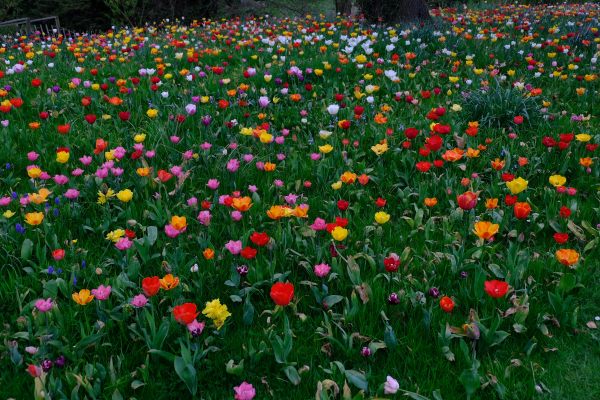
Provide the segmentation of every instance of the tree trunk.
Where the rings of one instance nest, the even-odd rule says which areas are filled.
[[[390,23],[404,21],[425,21],[430,19],[429,10],[425,0],[358,0],[358,4],[367,19],[374,22],[386,22]]]
[[[352,5],[352,1],[350,0],[335,0],[336,15],[337,14],[346,15],[350,15],[351,13]]]

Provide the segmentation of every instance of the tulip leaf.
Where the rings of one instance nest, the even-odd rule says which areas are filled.
[[[23,242],[21,248],[21,258],[25,260],[27,260],[31,257],[33,249],[33,243],[30,239],[26,238]]]
[[[344,296],[338,295],[330,295],[326,297],[325,297],[322,302],[323,306],[327,308],[328,309],[330,308],[344,299]]]
[[[368,390],[368,383],[364,374],[359,372],[355,370],[345,370],[345,375],[347,380],[356,387],[367,392]]]
[[[191,394],[195,395],[197,391],[197,384],[196,371],[193,365],[184,361],[182,357],[176,357],[174,361],[174,367],[177,374],[180,378],[186,385]]]
[[[147,229],[147,241],[150,246],[154,245],[155,241],[156,242],[158,235],[158,230],[156,226],[149,226]]]
[[[243,307],[243,321],[245,325],[250,325],[254,322],[253,321],[255,311],[255,309],[253,305],[250,300],[249,296],[247,296]]]
[[[292,384],[297,386],[300,382],[301,378],[297,370],[294,366],[288,366],[284,368],[284,372],[287,377]]]

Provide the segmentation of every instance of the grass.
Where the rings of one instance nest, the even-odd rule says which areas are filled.
[[[2,105],[0,155],[0,197],[3,203],[0,221],[0,398],[43,398],[26,368],[65,356],[65,368],[54,366],[45,376],[46,398],[233,398],[233,388],[245,380],[256,388],[258,399],[387,398],[383,386],[389,374],[401,385],[395,398],[432,399],[587,399],[599,397],[600,332],[587,324],[600,315],[598,206],[600,199],[597,149],[599,123],[592,106],[598,90],[593,32],[585,27],[575,39],[565,35],[570,21],[600,14],[599,6],[587,4],[583,14],[565,5],[548,15],[544,7],[510,6],[504,10],[532,22],[532,30],[571,47],[572,55],[534,48],[522,32],[488,9],[469,11],[463,26],[436,16],[435,24],[418,29],[403,25],[394,30],[338,18],[330,25],[318,19],[273,19],[206,21],[204,26],[122,31],[75,45],[60,44],[54,58],[36,41],[30,53],[15,45],[0,53],[3,65],[0,96],[22,106]],[[178,285],[164,285],[143,307],[133,306],[132,299],[145,291],[143,278],[177,276]],[[200,337],[193,337],[176,309],[184,303],[197,306],[197,320],[207,323]],[[113,287],[109,298],[79,305],[71,294],[103,285]],[[295,285],[291,304],[277,307],[270,292],[276,281]],[[219,319],[202,312],[207,302],[218,299],[231,314],[219,330]],[[475,226],[480,221],[494,222],[498,229],[491,240],[476,237]],[[492,279],[507,282],[511,289],[497,299],[483,289]],[[555,251],[569,248],[579,256],[572,268],[562,265]],[[468,36],[489,26],[504,34],[495,41]],[[238,240],[257,254],[243,258],[226,249]],[[131,248],[120,250],[110,237],[135,234]],[[521,220],[510,203],[512,194],[532,212]],[[51,297],[55,305],[46,315],[36,309],[35,301]],[[508,173],[528,181],[521,192],[506,183]],[[134,193],[130,202],[115,196],[102,203],[109,189]],[[26,224],[26,213],[36,211],[45,215],[41,225]],[[561,175],[574,194],[553,187],[552,175]],[[317,216],[337,228],[333,233],[315,229]],[[33,162],[55,179],[31,178]],[[31,59],[21,74],[7,72],[21,59]],[[62,164],[55,154],[60,147],[69,147],[70,160]],[[235,203],[246,196],[252,206],[234,215]],[[532,70],[519,50],[534,52],[536,66]],[[455,309],[443,310],[441,296],[452,297]],[[270,238],[262,246],[251,239],[259,231]],[[473,191],[479,200],[472,209],[463,203]],[[322,262],[331,268],[321,277],[312,268]],[[556,232],[569,233],[567,243],[557,244]],[[67,187],[79,190],[77,200],[66,197]],[[53,192],[37,204],[42,186]],[[303,202],[309,206],[307,219],[301,217],[305,208],[290,208]],[[210,210],[211,223],[202,222],[200,211]],[[69,134],[57,133],[58,125],[71,124]],[[406,137],[408,126],[420,131],[414,139]],[[547,149],[547,136],[563,145]],[[209,178],[221,181],[217,189],[208,188]],[[288,203],[279,219],[274,206]],[[285,7],[267,12],[288,17]],[[328,106],[339,105],[338,115],[329,115]],[[422,172],[422,164],[445,161]],[[511,122],[517,114],[525,118],[523,125]],[[125,47],[145,43],[129,55]],[[98,118],[93,124],[83,118],[92,113]],[[90,167],[78,158],[90,154]],[[393,253],[401,260],[393,272]],[[335,235],[345,225],[348,237]],[[257,26],[266,41],[254,37]],[[559,76],[550,77],[552,61]],[[163,69],[148,76],[143,69]],[[391,69],[399,81],[385,77]],[[70,177],[62,186],[58,174]],[[458,17],[446,9],[444,18]],[[497,208],[485,204],[497,198]],[[444,142],[437,150],[434,137]]]

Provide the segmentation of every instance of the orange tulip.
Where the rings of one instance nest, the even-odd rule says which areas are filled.
[[[278,205],[273,205],[267,212],[267,214],[271,219],[276,220],[280,219],[284,217],[285,211],[283,207]]]
[[[494,209],[498,207],[498,198],[489,198],[487,199],[486,200],[486,204],[485,202],[486,209]]]
[[[178,231],[180,231],[184,230],[187,226],[187,224],[186,217],[174,216],[172,216],[171,221],[170,223],[172,227]]]
[[[434,207],[438,202],[437,198],[433,197],[434,198],[425,198],[424,200],[424,204],[428,207]]]
[[[499,231],[499,225],[492,223],[488,221],[480,221],[475,223],[473,232],[481,239],[489,240],[493,238],[495,234]]]
[[[570,249],[558,249],[555,254],[557,260],[562,264],[566,266],[570,267],[578,262],[579,258],[579,254],[576,250]]]
[[[86,289],[81,289],[77,294],[77,292],[72,294],[72,297],[75,302],[80,305],[85,305],[89,303],[94,299],[94,295],[91,294],[90,290]]]
[[[214,250],[210,248],[206,248],[203,252],[203,256],[206,260],[210,260],[214,258],[215,254]]]
[[[513,207],[515,217],[518,219],[524,219],[528,217],[531,211],[531,206],[526,202],[518,202],[514,204],[514,209]]]
[[[491,165],[494,170],[498,171],[502,170],[505,166],[505,161],[498,158],[494,159],[496,160],[491,161]]]
[[[180,281],[178,277],[175,277],[171,274],[167,274],[161,279],[160,280],[160,285],[163,290],[169,290],[173,289],[178,286]]]
[[[447,150],[442,156],[443,159],[448,162],[454,162],[459,160],[463,157],[464,151],[460,149],[456,148],[455,149]]]

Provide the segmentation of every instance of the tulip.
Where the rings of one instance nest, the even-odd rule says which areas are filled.
[[[451,298],[447,296],[443,296],[440,300],[439,304],[443,311],[447,313],[451,313],[455,307],[455,303]]]
[[[460,208],[466,211],[473,209],[476,206],[478,198],[477,199],[477,194],[470,191],[469,191],[457,196],[457,201]]]
[[[142,280],[142,288],[147,297],[151,297],[157,294],[160,289],[161,285],[160,279],[156,276],[152,276],[154,277],[147,277]]]
[[[491,297],[496,298],[500,298],[506,295],[509,287],[507,282],[496,280],[492,280],[490,281],[484,281],[484,289],[487,294]]]
[[[94,299],[94,295],[91,294],[90,290],[86,289],[83,289],[78,292],[72,294],[72,297],[75,302],[80,305],[85,305],[92,301]]]
[[[531,211],[531,206],[526,202],[519,202],[515,203],[513,208],[514,214],[517,219],[524,219],[528,217]]]
[[[256,395],[256,391],[252,385],[244,381],[238,386],[234,387],[235,394],[234,396],[234,400],[253,400]]]
[[[558,249],[555,254],[557,260],[562,264],[566,266],[570,267],[577,263],[579,259],[579,254],[576,250],[570,249]]]
[[[509,189],[513,195],[514,195],[518,194],[527,189],[528,185],[528,181],[520,177],[517,178],[512,180],[508,182],[506,182],[506,185]]]
[[[348,230],[342,227],[338,226],[337,226],[332,230],[331,234],[333,238],[337,241],[343,241],[348,235]]]
[[[163,278],[159,280],[160,284],[160,287],[164,290],[171,290],[178,286],[180,282],[179,278],[175,277],[171,274],[166,274]]]
[[[376,213],[374,218],[377,223],[381,225],[387,223],[390,219],[391,218],[389,214],[383,211],[380,211]]]
[[[275,303],[280,306],[287,306],[291,301],[294,295],[294,284],[287,282],[289,283],[276,282],[271,288],[270,292],[270,296]]]
[[[500,225],[492,223],[488,221],[480,221],[475,223],[473,232],[480,238],[487,240],[491,240],[498,231]]]
[[[199,314],[196,304],[192,303],[185,303],[174,307],[172,312],[175,319],[178,322],[185,325],[191,324],[196,318]]]

